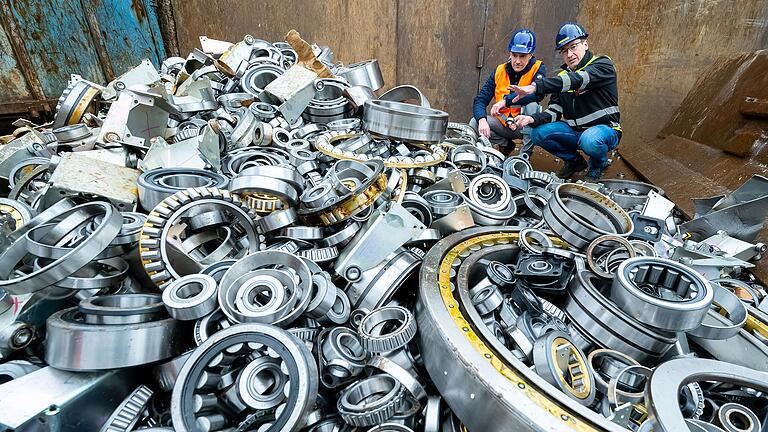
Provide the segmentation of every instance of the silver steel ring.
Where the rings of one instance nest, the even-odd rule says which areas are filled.
[[[168,312],[173,318],[184,321],[199,319],[213,312],[217,307],[217,285],[215,279],[211,276],[204,274],[190,274],[177,279],[165,287],[162,294],[162,299]]]
[[[359,331],[361,342],[366,350],[371,353],[383,353],[393,351],[403,347],[416,335],[417,327],[415,319],[409,310],[400,306],[385,306],[372,311],[364,317],[359,326]]]

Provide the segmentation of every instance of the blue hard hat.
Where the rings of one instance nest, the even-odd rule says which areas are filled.
[[[511,52],[523,54],[531,54],[535,51],[536,45],[536,39],[535,34],[533,31],[526,29],[520,29],[513,34],[508,46],[508,51]]]
[[[563,24],[556,37],[555,44],[555,49],[558,50],[569,43],[577,39],[587,38],[588,34],[584,28],[580,24],[573,22],[568,22]]]

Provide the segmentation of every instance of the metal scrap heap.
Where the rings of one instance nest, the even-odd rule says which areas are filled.
[[[526,157],[505,157],[466,124],[452,122],[415,87],[402,84],[386,91],[377,60],[336,65],[329,48],[309,44],[292,31],[283,42],[270,43],[249,35],[235,44],[201,37],[201,46],[186,58],[168,57],[158,70],[148,60],[104,86],[74,75],[60,99],[53,124],[40,126],[20,120],[13,139],[0,147],[0,304],[0,431],[190,431],[433,432],[534,430],[759,431],[768,418],[768,295],[748,270],[766,249],[753,242],[768,209],[768,179],[755,176],[729,196],[696,200],[697,218],[685,222],[661,190],[649,184],[622,180],[570,183],[534,168]]]

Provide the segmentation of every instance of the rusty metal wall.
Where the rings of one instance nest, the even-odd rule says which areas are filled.
[[[336,61],[350,63],[371,58],[379,58],[387,88],[400,84],[414,84],[427,94],[433,106],[446,110],[456,120],[468,120],[471,115],[471,104],[476,92],[496,65],[506,60],[506,46],[511,32],[518,26],[528,27],[548,36],[544,40],[553,39],[560,22],[577,17],[578,2],[565,0],[520,1],[515,6],[500,0],[438,0],[430,2],[387,0],[379,2],[335,0],[321,2],[293,0],[263,0],[256,3],[241,4],[223,0],[170,0],[167,4],[172,10],[173,23],[166,27],[176,29],[173,37],[165,36],[167,46],[177,44],[182,55],[199,46],[198,35],[233,41],[247,34],[269,40],[281,40],[289,29],[296,28],[306,40],[333,47]],[[554,50],[543,49],[544,60],[551,64],[555,56]]]
[[[469,119],[473,95],[495,66],[504,60],[509,34],[517,27],[529,27],[537,32],[539,47],[537,54],[553,72],[562,61],[552,48],[555,33],[562,22],[577,19],[588,28],[593,51],[611,56],[619,68],[622,116],[626,131],[622,146],[640,145],[655,136],[688,92],[698,76],[723,52],[746,51],[768,46],[768,8],[763,0],[671,0],[663,2],[647,0],[524,0],[512,2],[498,0],[368,1],[331,0],[320,2],[266,0],[244,3],[221,0],[172,0],[179,51],[185,53],[198,45],[197,35],[234,40],[248,33],[262,38],[278,40],[291,28],[296,28],[309,40],[333,46],[337,60],[349,63],[372,57],[379,58],[388,85],[411,83],[423,89],[435,106],[447,110],[455,120]],[[482,51],[482,63],[478,59],[478,50]]]
[[[622,145],[641,145],[655,137],[692,87],[698,77],[712,67],[718,58],[738,52],[768,48],[768,9],[765,0],[602,0],[598,1],[583,1],[577,18],[591,30],[591,46],[613,58],[618,65],[621,95],[622,121],[628,138]]]

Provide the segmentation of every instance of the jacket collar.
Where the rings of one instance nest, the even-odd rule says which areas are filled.
[[[594,55],[593,54],[590,50],[587,50],[584,56],[580,62],[573,70],[575,70],[579,69],[583,67],[592,59]],[[571,69],[565,63],[561,65],[561,69],[569,71],[571,71]]]

